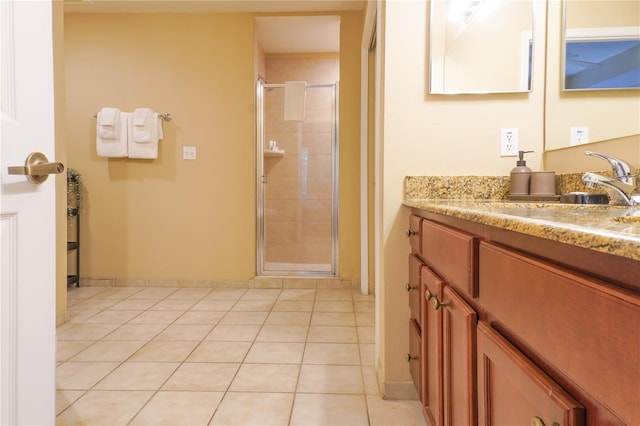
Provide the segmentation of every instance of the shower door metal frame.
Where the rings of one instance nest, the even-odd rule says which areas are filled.
[[[265,270],[266,255],[265,226],[265,189],[266,177],[264,173],[264,146],[265,140],[264,127],[265,123],[264,112],[264,90],[277,88],[284,89],[284,84],[270,84],[259,78],[256,83],[256,194],[257,219],[256,226],[256,275],[261,276],[290,276],[339,277],[339,236],[338,227],[339,173],[339,82],[323,84],[315,84],[307,83],[305,88],[332,88],[332,124],[331,128],[332,152],[331,190],[332,194],[331,223],[331,271]]]

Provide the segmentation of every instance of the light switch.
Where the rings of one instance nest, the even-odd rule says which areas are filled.
[[[196,147],[194,146],[183,146],[183,159],[186,160],[196,160]]]

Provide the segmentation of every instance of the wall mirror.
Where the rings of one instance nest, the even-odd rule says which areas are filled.
[[[533,31],[533,0],[431,0],[430,24],[430,93],[436,94],[510,93],[531,91],[532,83]]]
[[[596,90],[630,88],[640,88],[640,1],[595,1],[573,0],[564,2],[564,11],[563,52],[564,63],[563,90]]]
[[[577,143],[572,138],[572,129],[586,128],[588,136],[582,143],[589,143],[624,138],[640,134],[640,89],[617,89],[613,90],[591,89],[564,90],[565,50],[566,30],[572,31],[587,28],[612,27],[612,16],[618,16],[625,22],[620,26],[625,28],[632,27],[626,17],[636,18],[636,27],[640,18],[640,2],[621,0],[563,0],[548,2],[547,17],[547,33],[545,97],[545,151],[567,148]],[[575,55],[572,59],[579,60]]]

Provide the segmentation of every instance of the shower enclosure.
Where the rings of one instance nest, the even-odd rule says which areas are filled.
[[[300,121],[284,121],[285,84],[269,84],[259,78],[256,85],[257,213],[257,275],[295,276],[338,276],[338,83],[324,84],[306,84],[304,110],[304,119]]]

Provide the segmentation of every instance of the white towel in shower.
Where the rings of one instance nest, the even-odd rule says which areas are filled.
[[[106,140],[108,139],[112,140],[120,138],[121,131],[120,120],[120,110],[112,107],[104,107],[97,115],[97,128],[99,137]]]
[[[134,125],[136,119],[132,119],[128,126],[129,132],[128,152],[129,158],[148,159],[158,159],[158,141],[163,139],[162,118],[158,113],[152,112],[148,121],[149,135],[148,140],[141,142],[135,141],[135,133],[138,126]]]
[[[306,86],[306,81],[287,81],[284,85],[284,121],[300,121],[304,120],[305,108]]]
[[[120,158],[127,157],[128,153],[128,129],[129,113],[119,112],[118,117],[118,132],[117,137],[104,138],[101,136],[100,113],[98,115],[96,137],[96,143],[97,155],[100,157],[105,157]]]

